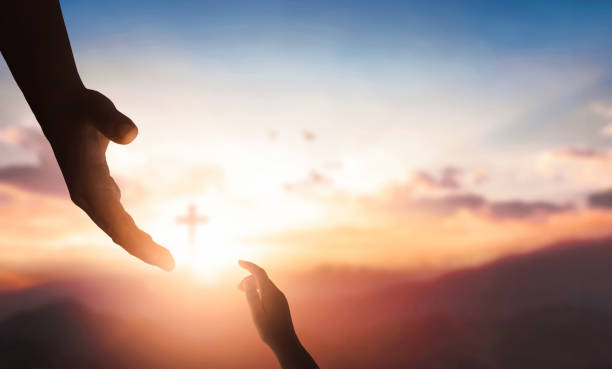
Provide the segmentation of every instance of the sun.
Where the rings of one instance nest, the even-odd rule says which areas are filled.
[[[177,270],[187,272],[205,282],[215,282],[224,274],[237,267],[237,261],[244,258],[248,252],[248,248],[238,244],[215,241],[210,237],[204,237],[203,241],[196,244],[194,249],[184,248],[181,252],[177,252],[175,256],[177,264]]]
[[[215,282],[225,273],[237,268],[237,260],[242,259],[257,258],[261,251],[257,246],[246,243],[240,239],[244,236],[233,222],[222,219],[216,218],[198,228],[194,244],[189,241],[187,230],[182,227],[175,225],[156,228],[156,237],[162,245],[169,248],[175,259],[176,265],[176,271],[190,274],[205,282]]]

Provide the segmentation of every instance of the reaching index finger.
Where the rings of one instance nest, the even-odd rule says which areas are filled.
[[[276,286],[269,278],[267,274],[264,269],[253,263],[248,261],[239,260],[239,265],[251,273],[257,282],[263,297],[267,296],[271,296],[275,293],[280,291]]]
[[[239,265],[243,268],[250,272],[256,279],[259,283],[260,283],[269,279],[264,269],[253,263],[248,261],[240,260],[239,261]]]
[[[131,254],[150,264],[158,266],[170,272],[174,267],[174,261],[172,256],[168,250],[153,241],[151,236],[139,229],[132,218],[125,210],[119,201],[118,190],[111,188],[116,186],[110,175],[103,180],[97,182],[103,182],[105,186],[95,185],[94,186],[88,185],[83,200],[84,203],[82,207],[94,222],[106,233],[111,237],[113,241]]]
[[[120,202],[120,190],[110,175],[105,156],[107,140],[99,133],[91,130],[84,140],[78,141],[71,147],[77,152],[61,153],[58,158],[73,201],[86,212],[93,221],[120,246],[133,255],[150,264],[158,266],[168,271],[174,269],[174,259],[168,250],[154,242],[150,236],[138,228],[132,218],[125,210]]]

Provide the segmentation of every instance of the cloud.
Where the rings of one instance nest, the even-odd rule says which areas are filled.
[[[419,209],[424,210],[438,214],[446,214],[453,213],[459,210],[463,209],[475,211],[483,208],[487,203],[486,199],[480,195],[472,194],[453,194],[440,197],[421,198],[414,200],[414,204],[416,204]]]
[[[463,170],[455,167],[446,167],[440,171],[438,176],[433,175],[425,171],[418,171],[413,174],[412,184],[418,187],[435,190],[452,190],[459,189],[461,186],[460,180],[463,175]]]
[[[574,206],[570,204],[563,204],[561,205],[550,202],[542,201],[536,201],[532,202],[516,200],[512,200],[510,201],[505,201],[491,202],[488,207],[488,210],[491,217],[498,219],[523,218],[540,215],[547,215],[566,212],[574,209]]]
[[[34,152],[38,158],[38,163],[34,165],[11,165],[0,167],[0,183],[5,184],[29,191],[49,195],[63,197],[68,197],[68,192],[65,183],[51,148],[43,134],[37,129],[25,127],[7,129],[0,133],[0,141],[13,145],[17,145]]]
[[[495,220],[514,219],[520,219],[568,212],[576,208],[571,204],[559,204],[552,202],[540,200],[532,201],[526,201],[518,199],[504,200],[492,200],[483,195],[475,193],[463,193],[455,191],[438,194],[424,193],[414,189],[424,186],[428,188],[453,190],[461,188],[458,178],[463,172],[457,169],[445,169],[438,178],[433,177],[424,172],[420,172],[404,183],[391,185],[379,195],[362,198],[362,204],[371,210],[382,210],[392,215],[424,213],[441,216],[447,216],[463,210],[471,212],[477,215]]]
[[[524,201],[520,200],[498,201],[491,201],[480,195],[474,194],[453,194],[440,197],[415,199],[414,202],[419,210],[434,213],[440,215],[445,215],[454,213],[460,210],[466,210],[499,220],[508,219],[522,219],[537,216],[548,215],[566,212],[574,209],[574,206],[570,204],[564,204],[560,205],[555,203],[544,201]]]
[[[612,151],[608,150],[589,148],[575,147],[559,148],[549,154],[554,158],[568,160],[578,160],[587,161],[606,162],[612,160]]]
[[[310,190],[314,189],[328,186],[332,184],[332,180],[328,177],[321,173],[315,170],[312,170],[306,179],[292,183],[288,183],[284,185],[285,190],[289,191],[304,190]]]
[[[592,112],[602,117],[612,119],[612,105],[606,104],[599,102],[595,102],[591,104],[590,108]]]
[[[487,182],[489,178],[488,177],[482,170],[475,170],[470,173],[471,175],[471,180],[473,184],[479,185],[483,184]]]
[[[588,196],[588,203],[590,207],[597,208],[612,208],[612,189],[594,193],[593,193]]]
[[[464,202],[468,205],[472,206],[477,200],[470,195],[460,194],[445,196],[431,196],[432,193],[442,193],[455,192],[461,188],[461,179],[464,174],[462,169],[454,167],[448,167],[441,169],[437,175],[424,170],[413,172],[409,179],[403,182],[389,185],[382,192],[379,199],[373,198],[364,199],[366,203],[385,203],[384,207],[394,210],[404,211],[410,209],[425,207],[429,207],[440,212],[447,212],[449,208],[454,208],[459,207]],[[415,200],[420,197],[424,197],[418,201]]]
[[[607,136],[612,136],[612,123],[610,123],[603,127],[600,132],[601,132],[602,135]]]
[[[383,209],[390,213],[428,212],[440,215],[453,213],[462,209],[477,210],[486,205],[487,201],[484,197],[477,194],[456,192],[461,189],[461,179],[464,174],[462,169],[454,167],[445,167],[436,175],[426,171],[418,171],[413,173],[409,179],[402,183],[395,183],[388,186],[378,195],[365,198],[362,200],[366,207]]]

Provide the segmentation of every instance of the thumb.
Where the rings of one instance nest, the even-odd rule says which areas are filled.
[[[119,144],[128,144],[134,140],[138,133],[138,129],[132,120],[117,110],[113,108],[113,111],[108,113],[103,116],[94,117],[92,122],[97,129],[110,140]]]
[[[259,294],[257,290],[257,285],[255,280],[253,276],[247,276],[240,282],[239,288],[245,292],[246,298],[254,320],[256,324],[260,324],[263,314],[263,308],[261,299]]]
[[[116,143],[123,144],[127,144],[133,141],[136,137],[138,133],[138,129],[132,120],[117,110],[112,101],[99,92],[92,90],[88,90],[85,104],[88,108],[89,112],[89,117],[96,128],[105,136],[110,140]]]

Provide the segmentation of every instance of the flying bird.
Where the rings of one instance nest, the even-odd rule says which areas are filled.
[[[312,131],[304,130],[302,133],[305,140],[311,142],[315,140],[316,139],[316,135]]]

